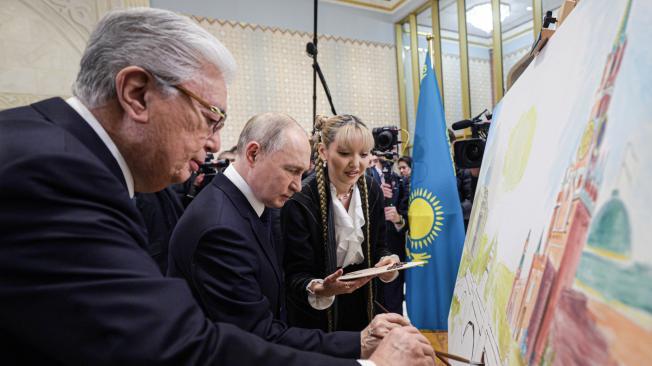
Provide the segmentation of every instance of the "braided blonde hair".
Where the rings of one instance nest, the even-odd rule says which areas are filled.
[[[356,117],[351,115],[338,115],[329,118],[324,116],[317,116],[315,122],[315,136],[313,136],[313,142],[315,151],[319,151],[319,145],[322,144],[327,148],[338,136],[346,142],[350,141],[354,135],[362,138],[364,143],[371,149],[373,145],[373,137],[371,133],[364,123]],[[328,179],[325,173],[325,162],[322,157],[318,155],[315,167],[318,191],[323,240],[325,248],[325,253],[328,253],[328,206],[327,183]],[[358,188],[361,192],[363,209],[365,218],[366,228],[366,235],[365,239],[367,248],[366,259],[368,268],[372,266],[371,255],[370,228],[371,224],[369,212],[368,189],[364,173],[357,181]],[[368,283],[368,292],[367,311],[370,322],[373,317],[373,291],[371,283]],[[328,331],[334,331],[332,307],[327,310],[328,324]],[[325,254],[325,265],[327,266],[328,256]]]

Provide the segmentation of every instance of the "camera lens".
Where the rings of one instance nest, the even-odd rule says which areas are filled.
[[[477,161],[482,159],[483,151],[482,147],[480,145],[474,144],[469,146],[466,152],[466,155],[469,161]]]
[[[387,131],[383,131],[383,132],[379,134],[377,138],[377,142],[379,149],[384,150],[390,148],[393,138],[391,132]]]

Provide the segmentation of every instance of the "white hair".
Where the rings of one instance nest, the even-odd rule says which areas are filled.
[[[307,140],[307,135],[305,131],[297,121],[287,114],[271,112],[256,115],[249,119],[243,128],[239,137],[236,150],[238,154],[242,155],[246,153],[246,146],[249,142],[254,141],[260,143],[262,154],[270,154],[280,150],[285,145],[286,135],[282,132],[292,128],[296,128],[306,134],[306,142]]]
[[[166,10],[147,8],[132,8],[132,9],[112,11],[102,18],[91,35],[80,62],[80,69],[73,87],[73,94],[77,97],[89,108],[100,106],[116,96],[115,79],[118,72],[127,66],[139,66],[153,74],[157,81],[170,92],[169,86],[179,84],[197,76],[202,67],[207,64],[215,66],[221,73],[227,84],[234,78],[236,63],[230,52],[211,34],[187,18]]]

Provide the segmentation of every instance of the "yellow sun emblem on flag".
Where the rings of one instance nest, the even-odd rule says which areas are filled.
[[[425,247],[432,243],[442,230],[443,225],[444,213],[442,210],[441,201],[431,192],[424,188],[419,187],[412,191],[410,195],[410,205],[408,211],[408,215],[410,226],[409,232],[410,240],[410,245],[413,250]]]

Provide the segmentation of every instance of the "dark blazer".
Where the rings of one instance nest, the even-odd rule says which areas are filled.
[[[335,236],[332,211],[330,207],[330,189],[326,187],[328,207],[328,245],[324,245],[316,175],[312,174],[303,181],[302,191],[295,194],[282,209],[281,220],[285,250],[284,266],[288,291],[288,319],[291,325],[324,329],[328,329],[327,311],[314,309],[308,302],[306,288],[310,281],[317,278],[323,279],[337,269]],[[369,299],[368,284],[349,295],[338,295],[330,309],[334,322],[334,330],[358,330],[370,321],[367,309]],[[392,254],[386,249],[386,227],[385,223],[382,192],[378,184],[370,176],[364,175],[367,181],[370,223],[371,267],[383,256]],[[366,240],[363,249],[365,260],[362,264],[345,268],[345,272],[368,267]],[[373,288],[373,297],[381,299],[377,278],[370,283]],[[362,229],[366,239],[368,222]]]
[[[408,228],[408,216],[407,216],[409,200],[409,193],[408,180],[392,172],[392,197],[391,201],[392,205],[396,207],[398,213],[402,216],[405,223],[401,229],[397,230],[395,224],[386,220],[387,236],[387,248],[394,254],[398,255],[401,261],[406,261],[406,235]],[[383,303],[386,309],[392,312],[402,314],[404,297],[404,271],[399,271],[397,279],[389,283],[382,284],[383,290]]]
[[[28,106],[0,112],[0,296],[2,304],[0,315],[0,363],[10,365],[20,364],[113,365],[256,365],[265,364],[304,365],[310,363],[355,365],[355,361],[340,360],[321,355],[304,353],[285,347],[270,344],[231,325],[210,322],[197,305],[184,281],[163,277],[145,249],[147,243],[140,216],[128,194],[119,166],[104,144],[82,118],[59,97]]]
[[[174,231],[171,241],[169,274],[186,279],[200,305],[211,320],[231,323],[260,336],[266,340],[304,350],[314,351],[341,357],[360,357],[360,334],[356,332],[325,333],[319,330],[290,327],[282,320],[284,301],[283,273],[276,249],[279,245],[278,238],[272,234],[271,213],[279,211],[267,208],[260,219],[240,190],[225,176],[220,173],[213,180],[190,204]]]

